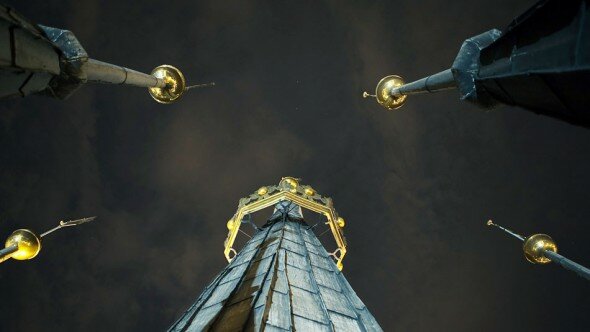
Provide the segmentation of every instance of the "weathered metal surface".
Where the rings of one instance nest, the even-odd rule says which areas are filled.
[[[48,95],[60,99],[65,99],[86,82],[92,82],[129,85],[156,88],[168,93],[175,87],[176,98],[185,91],[184,77],[181,85],[174,81],[139,72],[131,69],[94,60],[89,58],[87,53],[71,31],[34,24],[12,9],[0,4],[0,98],[6,98],[18,96],[22,97],[35,93]]]
[[[399,87],[395,87],[391,90],[390,94],[397,97],[405,95],[428,93],[456,88],[456,85],[451,68],[443,71],[426,77],[413,82],[407,83]]]
[[[491,30],[470,38],[464,41],[454,61],[451,69],[462,99],[476,104],[481,107],[486,108],[492,107],[498,103],[484,90],[477,87],[476,82],[480,68],[480,56],[481,50],[488,46],[500,37],[502,31],[495,29]]]
[[[0,20],[0,66],[9,66],[12,64],[11,45],[11,38],[10,25],[7,21]]]
[[[206,288],[193,305],[171,326],[170,331],[200,331],[204,330],[227,331],[252,330],[263,331],[382,331],[378,324],[346,280],[313,232],[303,220],[300,213],[291,214],[295,209],[279,203],[272,218],[260,231],[256,233],[225,269]],[[276,214],[281,211],[282,215]]]
[[[479,71],[475,82],[479,90],[484,90],[497,101],[507,104],[520,106],[541,114],[564,120],[577,125],[590,126],[590,113],[588,109],[590,98],[588,91],[590,84],[590,0],[567,1],[543,0],[515,19],[495,42],[481,50]]]
[[[560,265],[564,268],[571,271],[588,280],[590,280],[590,269],[587,268],[553,251],[544,250],[544,255],[549,258],[553,262]]]
[[[100,61],[92,59],[89,59],[86,65],[85,69],[88,81],[100,83],[115,84],[123,84],[132,85],[140,87],[157,87],[161,88],[166,86],[164,80],[155,77],[151,75],[146,74],[127,68]]]

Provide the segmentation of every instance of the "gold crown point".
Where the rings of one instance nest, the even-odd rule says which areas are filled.
[[[344,228],[346,223],[345,224],[345,220],[341,217],[338,217],[337,221],[337,225],[341,228]]]
[[[268,193],[268,188],[264,186],[260,188],[259,188],[257,192],[258,195],[261,196],[262,196]]]
[[[229,231],[230,229],[230,231],[234,229],[234,224],[233,219],[230,219],[227,223],[226,225],[228,229]]]

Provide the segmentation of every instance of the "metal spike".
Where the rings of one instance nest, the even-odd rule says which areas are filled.
[[[45,232],[40,235],[41,238],[53,232],[62,228],[75,226],[83,224],[91,221],[97,218],[96,216],[91,216],[93,217],[88,217],[74,220],[64,221],[60,221],[59,225]]]
[[[491,220],[488,220],[486,224],[489,226],[493,226],[498,228],[513,236],[518,239],[522,241],[526,240],[525,239],[524,237],[508,229],[496,224],[490,219]]]
[[[200,84],[188,86],[185,89],[185,91],[190,89],[199,88],[214,87],[216,85],[215,82],[209,82],[211,83],[201,84]]]

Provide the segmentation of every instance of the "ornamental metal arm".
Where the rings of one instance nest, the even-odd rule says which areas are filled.
[[[42,248],[42,243],[41,239],[47,235],[62,228],[77,226],[95,220],[96,216],[66,221],[60,221],[59,225],[39,235],[28,229],[19,229],[13,232],[8,238],[5,243],[5,248],[0,249],[0,263],[12,258],[18,260],[28,260],[37,256]]]
[[[523,242],[523,249],[525,258],[531,263],[536,264],[546,264],[553,262],[561,266],[566,269],[574,272],[585,279],[590,280],[590,269],[583,266],[557,253],[557,246],[554,240],[549,236],[545,234],[534,234],[527,237],[524,237],[514,232],[495,223],[491,220],[488,220],[486,225],[498,228]]]

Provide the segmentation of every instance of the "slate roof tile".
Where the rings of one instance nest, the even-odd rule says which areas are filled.
[[[232,262],[213,281],[203,292],[197,300],[170,329],[170,331],[200,331],[204,330],[221,331],[294,331],[346,331],[382,331],[378,324],[344,277],[315,235],[303,221],[286,218],[286,223],[277,218],[274,223],[269,223],[250,240]]]

